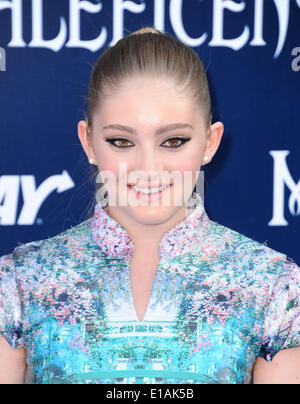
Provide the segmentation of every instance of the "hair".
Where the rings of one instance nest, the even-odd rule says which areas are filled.
[[[120,40],[113,46],[105,50],[99,58],[92,70],[88,92],[88,104],[87,123],[91,129],[95,110],[101,108],[101,101],[119,87],[121,83],[124,79],[147,74],[153,76],[173,79],[177,85],[185,89],[189,90],[194,99],[195,103],[201,108],[207,127],[210,126],[212,117],[211,110],[211,101],[208,83],[205,69],[203,64],[198,55],[194,50],[175,38],[152,27],[145,27],[128,35]]]
[[[206,71],[200,58],[194,50],[168,34],[149,26],[144,27],[128,35],[121,39],[113,46],[106,49],[100,56],[92,69],[88,91],[88,110],[85,119],[87,123],[89,132],[93,131],[93,118],[95,111],[101,109],[101,103],[118,88],[123,81],[127,78],[146,75],[171,79],[183,90],[187,90],[192,96],[196,106],[197,104],[203,116],[205,126],[208,130],[212,120],[211,105],[211,100]]]

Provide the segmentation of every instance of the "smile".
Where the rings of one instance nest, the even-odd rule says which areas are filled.
[[[146,188],[135,186],[131,186],[131,188],[132,188],[137,192],[145,194],[154,194],[162,191],[168,188],[170,184],[169,184],[162,186],[158,187]]]
[[[149,201],[160,200],[162,197],[163,192],[172,188],[173,184],[169,184],[163,185],[159,187],[140,187],[136,185],[134,186],[128,184],[128,188],[135,191],[136,193],[136,198],[141,200],[144,201]]]

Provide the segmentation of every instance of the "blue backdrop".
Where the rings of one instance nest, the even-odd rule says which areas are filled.
[[[241,1],[207,0],[157,0],[135,1],[114,0],[92,1],[68,0],[0,0],[0,117],[1,121],[0,156],[0,255],[11,252],[17,244],[51,237],[86,219],[93,196],[93,185],[90,179],[90,168],[77,136],[77,122],[83,117],[91,68],[105,48],[112,45],[123,36],[146,25],[154,25],[186,43],[198,53],[206,66],[213,100],[213,121],[222,120],[225,130],[220,147],[212,162],[205,167],[205,207],[210,218],[286,254],[300,264],[299,232],[300,226],[300,145],[299,122],[300,68],[300,0],[253,0]]]

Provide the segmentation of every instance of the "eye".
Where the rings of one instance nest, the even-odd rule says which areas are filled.
[[[133,145],[128,145],[128,143],[131,143],[128,139],[124,138],[106,138],[105,141],[120,149],[124,149],[127,148],[135,146]],[[175,137],[169,139],[165,142],[162,144],[169,142],[170,146],[162,146],[162,147],[174,149],[174,148],[178,148],[187,142],[191,140],[191,138]],[[114,143],[119,141],[119,144]]]
[[[106,138],[105,141],[109,143],[118,148],[123,148],[134,147],[132,146],[128,146],[128,144],[130,141],[124,138]],[[115,142],[120,142],[120,145],[115,144]]]
[[[177,148],[181,146],[187,142],[191,140],[191,138],[187,138],[176,137],[168,139],[165,143],[170,142],[168,143],[172,146],[166,148]],[[179,141],[182,143],[178,144],[178,142]],[[167,146],[162,146],[165,147]]]

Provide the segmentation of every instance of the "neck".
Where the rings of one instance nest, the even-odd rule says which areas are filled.
[[[109,207],[107,213],[111,217],[125,228],[129,235],[135,247],[135,251],[143,251],[145,254],[145,248],[152,253],[154,252],[158,252],[159,243],[164,234],[185,219],[186,215],[186,206],[181,207],[172,215],[166,221],[157,223],[141,223],[137,221],[118,207]]]

